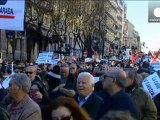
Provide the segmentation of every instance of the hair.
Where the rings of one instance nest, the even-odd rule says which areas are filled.
[[[140,73],[141,77],[142,75],[143,81],[147,76],[148,78],[149,74],[145,72]]]
[[[123,88],[125,87],[126,79],[126,74],[124,70],[118,67],[112,67],[108,70],[110,71],[112,68],[112,72],[107,73],[110,74],[110,75],[115,77],[118,85]]]
[[[56,74],[60,75],[60,66],[56,65],[55,65],[51,71]]]
[[[10,77],[15,79],[15,84],[19,86],[22,86],[22,88],[25,93],[29,93],[29,92],[31,85],[31,79],[24,73],[16,73],[14,74]]]
[[[136,78],[136,82],[137,82],[139,86],[143,86],[142,85],[143,78],[142,75],[137,73]]]
[[[72,115],[73,119],[74,120],[91,120],[89,116],[83,109],[84,108],[82,108],[77,104],[73,98],[66,97],[62,96],[61,96],[57,98],[52,101],[48,106],[46,110],[46,120],[52,120],[51,115],[52,111],[57,109],[62,106],[68,108],[70,111]]]
[[[128,111],[111,111],[109,112],[103,116],[100,120],[135,120]]]
[[[31,69],[33,69],[36,73],[37,69],[36,66],[30,66],[26,67],[26,70]]]
[[[77,67],[77,63],[73,62],[69,65],[73,65]]]
[[[78,66],[76,62],[73,62],[68,66],[71,67],[71,65],[75,67],[76,67],[76,69],[75,73],[72,73],[73,75],[77,77],[78,75]],[[71,72],[70,71],[70,73],[71,73]]]
[[[82,78],[80,77],[85,76],[89,77],[90,82],[93,84],[94,84],[94,79],[93,75],[92,75],[88,72],[83,72],[79,73],[77,80],[78,82],[79,78]]]
[[[136,69],[132,68],[124,68],[124,70],[126,73],[127,77],[131,79],[132,80],[136,81],[137,79],[136,80],[137,74],[137,73]]]

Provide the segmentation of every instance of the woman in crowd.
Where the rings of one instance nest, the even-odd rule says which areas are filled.
[[[61,96],[57,98],[49,104],[47,109],[46,112],[46,120],[92,120],[89,117],[89,115],[75,102],[73,98],[63,97],[65,96]]]
[[[71,63],[69,67],[70,67],[70,73],[74,75],[74,76],[76,79],[78,75],[78,71],[77,64],[73,62],[74,63]]]

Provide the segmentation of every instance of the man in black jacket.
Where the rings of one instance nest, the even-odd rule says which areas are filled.
[[[80,106],[86,110],[86,111],[90,116],[93,120],[96,118],[97,114],[97,113],[99,109],[102,104],[102,99],[95,94],[94,91],[94,78],[90,73],[86,72],[83,72],[79,74],[77,80],[77,93],[74,97],[77,102]]]
[[[98,95],[103,98],[104,103],[103,104],[99,110],[98,114],[98,118],[97,119],[101,118],[104,115],[108,112],[111,111],[129,111],[134,118],[139,119],[139,114],[137,108],[135,108],[135,104],[132,100],[123,90],[124,86],[125,86],[126,78],[126,73],[121,69],[117,67],[112,67],[107,71],[106,71],[101,79],[102,81],[103,91],[100,93]]]

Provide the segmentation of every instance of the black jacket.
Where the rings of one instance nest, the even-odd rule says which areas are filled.
[[[82,106],[82,109],[83,107],[88,114],[89,114],[92,119],[93,120],[95,120],[97,116],[98,111],[103,102],[102,99],[93,92],[89,98],[87,100]],[[77,93],[74,97],[74,99],[75,99],[77,103],[79,103],[78,99],[78,95]]]
[[[137,120],[139,119],[139,115],[138,110],[135,106],[135,104],[131,98],[126,93],[122,91],[117,92],[116,94],[112,96],[110,95],[106,92],[103,91],[97,94],[102,98],[103,98],[104,103],[103,104],[100,108],[100,111],[98,113],[98,117],[97,119],[101,118],[104,115],[109,111],[129,111],[133,117],[137,119]]]

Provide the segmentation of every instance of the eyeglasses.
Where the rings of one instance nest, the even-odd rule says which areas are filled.
[[[115,79],[115,77],[104,74],[104,75],[101,76],[102,81],[103,80],[107,78],[110,78]]]
[[[69,68],[71,69],[75,69],[74,66],[73,68]]]
[[[53,117],[52,120],[71,120],[71,117],[73,116],[66,116],[61,118]]]
[[[24,72],[27,74],[33,74],[33,72]]]

